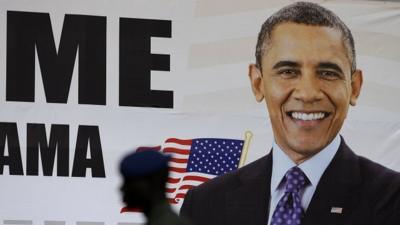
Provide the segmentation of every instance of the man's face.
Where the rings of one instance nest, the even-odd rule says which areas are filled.
[[[362,82],[362,73],[357,70],[352,76],[350,71],[351,64],[342,40],[342,34],[337,30],[333,28],[292,23],[283,23],[276,26],[272,33],[272,38],[262,58],[262,72],[254,65],[250,65],[249,74],[253,90],[258,102],[265,98],[276,142],[295,162],[300,163],[317,153],[330,143],[340,130],[348,111],[349,104],[354,105],[359,94]]]
[[[132,208],[139,207],[143,207],[150,198],[151,193],[149,193],[151,189],[151,186],[148,180],[138,178],[132,179],[126,179],[125,177],[123,185],[121,187],[122,196],[123,202],[127,204],[128,207]]]

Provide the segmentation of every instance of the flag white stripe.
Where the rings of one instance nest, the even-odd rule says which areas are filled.
[[[191,145],[184,145],[176,143],[170,142],[166,143],[165,143],[163,148],[167,148],[168,147],[180,149],[186,150],[190,150]]]

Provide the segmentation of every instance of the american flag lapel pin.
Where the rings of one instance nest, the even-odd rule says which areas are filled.
[[[343,208],[339,207],[332,207],[330,212],[336,214],[342,214],[343,210]]]

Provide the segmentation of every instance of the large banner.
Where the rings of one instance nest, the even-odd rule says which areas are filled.
[[[29,225],[66,225],[140,224],[145,221],[140,213],[121,213],[122,204],[119,190],[121,183],[118,167],[119,160],[138,146],[165,146],[173,138],[188,140],[203,138],[214,138],[244,140],[246,130],[253,133],[246,164],[268,153],[274,140],[265,104],[257,104],[252,94],[248,77],[248,65],[253,62],[257,35],[261,25],[268,16],[291,1],[259,0],[238,1],[224,0],[106,0],[102,1],[88,0],[63,1],[59,0],[1,0],[0,6],[0,225],[24,224]],[[339,15],[351,29],[355,38],[357,63],[364,75],[364,84],[357,106],[352,107],[341,133],[355,152],[400,172],[400,75],[400,3],[367,1],[316,1]],[[173,206],[178,210],[179,202]]]

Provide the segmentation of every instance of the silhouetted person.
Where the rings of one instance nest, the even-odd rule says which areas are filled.
[[[165,196],[165,187],[168,176],[168,162],[170,157],[153,150],[146,150],[148,151],[136,152],[125,157],[121,162],[120,167],[120,171],[124,179],[124,182],[121,188],[123,200],[129,208],[137,208],[143,212],[147,219],[147,225],[188,225],[188,223],[183,221],[172,210]]]

